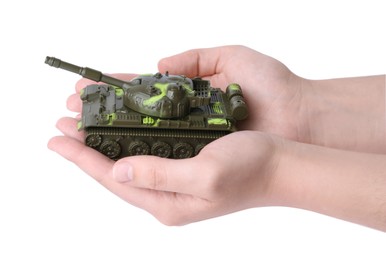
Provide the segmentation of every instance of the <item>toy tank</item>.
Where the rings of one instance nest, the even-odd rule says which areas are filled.
[[[93,69],[77,66],[52,57],[47,57],[45,61],[48,65],[70,71],[97,82],[106,83],[102,85],[95,84],[89,85],[81,91],[80,96],[83,103],[81,119],[78,123],[78,129],[85,131],[85,144],[99,151],[108,157],[115,160],[123,157],[137,155],[153,155],[164,157],[180,159],[195,156],[206,145],[212,141],[232,132],[236,131],[236,121],[245,119],[248,114],[247,108],[240,86],[235,83],[228,85],[225,93],[218,88],[211,87],[209,81],[198,78],[190,78],[183,76],[157,73],[138,76],[130,81],[125,81],[111,77]]]

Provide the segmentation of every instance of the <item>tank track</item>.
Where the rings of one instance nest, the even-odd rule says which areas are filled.
[[[86,145],[95,149],[112,159],[115,160],[128,156],[139,155],[154,155],[160,157],[182,159],[192,157],[198,154],[203,147],[209,143],[232,132],[221,130],[214,131],[202,130],[185,130],[137,128],[121,128],[99,127],[90,127],[86,129],[85,141]]]

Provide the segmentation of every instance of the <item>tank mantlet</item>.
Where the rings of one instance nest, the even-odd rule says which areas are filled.
[[[103,74],[96,70],[71,64],[52,57],[47,57],[45,62],[51,66],[64,69],[79,74],[84,77],[105,84],[91,84],[82,89],[80,96],[82,103],[82,116],[78,123],[78,129],[85,131],[85,144],[99,151],[114,160],[127,156],[140,155],[153,155],[178,159],[191,157],[197,154],[209,143],[225,135],[236,131],[236,121],[247,119],[248,109],[240,86],[235,83],[229,84],[225,92],[218,88],[212,87],[209,81],[198,78],[189,78],[182,75],[173,75],[157,73],[153,74],[140,75],[129,81],[125,81]]]

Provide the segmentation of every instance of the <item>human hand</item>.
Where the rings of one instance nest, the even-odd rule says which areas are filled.
[[[168,58],[162,59],[159,63],[159,70],[177,74],[184,74],[191,77],[201,76],[210,80],[214,86],[223,88],[231,82],[240,83],[250,111],[249,119],[239,124],[240,129],[257,130],[275,134],[296,141],[335,148],[365,152],[386,153],[385,81],[385,75],[325,80],[309,80],[296,75],[280,62],[270,57],[243,46],[226,46],[222,47],[191,50]]]
[[[280,155],[280,142],[278,138],[254,131],[242,131],[231,134],[212,142],[201,150],[199,154],[193,158],[177,160],[161,158],[153,156],[139,156],[127,157],[115,162],[109,159],[95,150],[84,145],[83,140],[83,133],[76,130],[77,120],[72,118],[63,118],[58,121],[57,126],[65,135],[52,138],[48,144],[49,148],[71,161],[112,192],[131,204],[144,209],[153,215],[164,224],[171,225],[180,225],[202,220],[253,207],[269,205],[275,200],[274,187],[275,181],[275,171]]]
[[[240,122],[239,127],[242,130],[257,130],[271,133],[291,139],[300,141],[308,137],[303,136],[299,136],[299,126],[303,124],[303,118],[300,114],[302,98],[302,88],[304,79],[297,76],[293,73],[284,65],[280,62],[270,57],[243,46],[225,46],[222,47],[192,50],[167,58],[161,60],[158,67],[160,72],[168,71],[172,74],[179,74],[191,77],[199,76],[204,78],[210,80],[212,85],[224,89],[229,84],[234,82],[240,84],[248,104],[250,113],[248,119],[244,122]]]

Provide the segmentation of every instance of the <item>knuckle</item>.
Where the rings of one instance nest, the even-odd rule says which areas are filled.
[[[214,167],[211,172],[207,175],[205,183],[203,187],[205,191],[209,198],[216,198],[221,197],[222,194],[224,189],[224,182],[223,173],[224,173],[223,169],[222,169],[218,167]]]
[[[168,184],[167,177],[167,173],[166,169],[162,167],[162,164],[156,163],[158,159],[154,159],[147,165],[150,165],[148,169],[147,170],[148,179],[147,180],[147,188],[155,190],[165,190],[167,187],[167,182]]]

